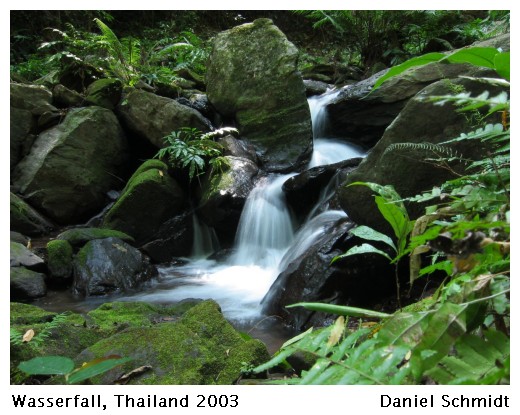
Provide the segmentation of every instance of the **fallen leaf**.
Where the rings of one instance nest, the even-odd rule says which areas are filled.
[[[336,321],[331,331],[327,344],[327,346],[331,347],[337,344],[340,340],[345,328],[345,318],[344,316],[340,316]]]
[[[147,371],[152,370],[152,366],[145,365],[147,366],[142,366],[131,371],[126,374],[122,375],[122,376],[114,382],[117,384],[126,384],[131,378],[146,372]]]
[[[24,334],[22,338],[23,342],[29,342],[34,337],[35,333],[33,329],[28,329],[30,330],[27,330],[25,334]]]

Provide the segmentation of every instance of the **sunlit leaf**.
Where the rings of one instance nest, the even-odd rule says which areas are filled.
[[[29,342],[34,337],[35,333],[33,329],[30,329],[26,331],[22,338],[23,342]]]

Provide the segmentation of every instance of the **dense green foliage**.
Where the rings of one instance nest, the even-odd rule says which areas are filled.
[[[379,209],[394,231],[397,242],[365,226],[356,228],[353,233],[362,238],[391,247],[396,255],[392,259],[386,252],[366,243],[352,249],[340,257],[355,254],[381,254],[394,262],[410,254],[411,285],[417,279],[434,272],[444,274],[445,280],[431,297],[385,317],[372,329],[362,328],[350,331],[343,316],[363,316],[361,310],[323,304],[298,304],[312,310],[341,315],[333,326],[313,332],[309,331],[287,342],[272,360],[254,370],[258,373],[275,366],[294,353],[308,352],[317,358],[312,368],[289,382],[301,384],[414,384],[428,382],[448,384],[509,384],[510,366],[509,333],[510,327],[509,293],[510,289],[510,161],[509,100],[505,93],[490,98],[488,92],[473,98],[468,93],[430,98],[440,106],[453,101],[463,113],[489,107],[488,115],[502,111],[502,124],[491,124],[447,141],[440,146],[471,139],[477,145],[485,144],[489,151],[482,160],[467,160],[467,173],[406,201],[427,203],[426,215],[414,221],[409,220],[403,202],[391,187],[365,183],[377,193],[376,200]],[[468,56],[479,62],[488,60],[488,50],[473,50]],[[444,163],[448,169],[453,159],[440,154],[438,159],[430,162]],[[431,254],[426,265],[421,265],[420,254]],[[507,81],[488,80],[507,85]]]

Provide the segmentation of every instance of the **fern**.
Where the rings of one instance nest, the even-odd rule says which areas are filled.
[[[441,155],[453,158],[460,158],[453,149],[447,147],[440,144],[436,144],[427,142],[414,143],[408,142],[403,142],[401,143],[395,143],[388,146],[385,150],[382,157],[384,157],[391,153],[396,151],[405,152],[430,152],[440,157]]]

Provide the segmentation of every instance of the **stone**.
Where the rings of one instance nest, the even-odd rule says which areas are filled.
[[[42,270],[45,268],[44,264],[44,260],[35,254],[31,251],[25,246],[19,243],[11,241],[10,244],[10,267],[19,267],[21,266],[35,270]]]
[[[303,81],[297,69],[298,50],[269,19],[259,19],[251,23],[245,24],[220,33],[215,38],[207,67],[206,81],[208,99],[223,117],[236,120],[236,125],[242,137],[250,141],[256,148],[261,167],[267,171],[292,171],[308,162],[312,151],[312,134],[309,108],[307,103]]]
[[[62,108],[76,107],[84,104],[85,98],[75,91],[69,89],[63,85],[59,84],[55,85],[52,91],[53,98],[53,102],[57,107]]]
[[[140,167],[129,180],[120,197],[107,213],[103,221],[103,227],[119,230],[130,235],[135,239],[137,244],[142,244],[148,241],[159,229],[164,222],[178,214],[182,209],[186,200],[184,192],[175,180],[169,175],[167,165],[157,160],[148,160]]]
[[[69,279],[72,275],[73,263],[73,248],[71,244],[64,240],[53,240],[48,242],[46,247],[47,253],[47,266],[49,271],[50,281],[60,283],[62,283]]]
[[[28,269],[24,267],[10,267],[10,296],[11,300],[16,301],[29,300],[45,296],[46,294],[45,275]]]
[[[185,213],[169,219],[161,225],[155,234],[151,237],[151,241],[141,246],[141,250],[145,252],[151,259],[154,263],[165,263],[169,262],[176,257],[189,257],[192,251],[194,237],[193,214],[189,213]]]
[[[52,94],[46,87],[34,85],[10,83],[10,103],[11,107],[30,111],[32,115],[36,115],[38,116],[47,111],[56,111],[56,108],[51,104],[52,100]]]
[[[439,81],[428,86],[408,102],[397,118],[386,130],[381,139],[355,171],[350,174],[339,192],[341,206],[352,220],[361,225],[366,225],[392,236],[393,232],[378,210],[373,198],[373,194],[366,186],[348,186],[354,182],[360,181],[377,183],[381,185],[393,185],[402,198],[414,196],[442,184],[447,180],[456,178],[455,173],[434,163],[425,162],[425,158],[438,158],[439,154],[428,150],[413,149],[413,144],[430,143],[435,145],[457,137],[461,134],[476,130],[466,116],[460,113],[450,104],[439,106],[427,101],[426,97],[452,94],[454,90],[471,92],[474,97],[487,90],[491,96],[495,96],[503,89],[477,80],[457,79]],[[474,141],[462,141],[448,147],[463,159],[480,160],[486,152],[485,148],[477,145]],[[411,220],[424,215],[424,206],[417,203],[408,203],[407,207]],[[412,147],[385,153],[388,147],[398,143],[412,143]],[[460,174],[466,174],[466,166],[461,163],[451,163],[451,170]],[[498,119],[487,118],[485,122],[500,122]]]
[[[135,242],[133,238],[123,232],[115,230],[102,228],[73,228],[65,231],[56,236],[56,239],[68,242],[74,247],[81,247],[91,240],[113,237],[120,239],[128,243],[132,243]]]
[[[90,104],[106,108],[111,110],[115,109],[121,98],[122,90],[122,84],[120,80],[110,78],[100,79],[93,82],[89,85],[86,91],[86,101]]]
[[[204,132],[211,130],[211,123],[197,111],[187,106],[183,105],[172,99],[156,95],[152,93],[141,90],[132,90],[125,95],[117,107],[117,112],[125,126],[132,132],[142,138],[147,140],[157,148],[161,148],[165,146],[163,138],[172,132],[185,127],[196,128]]]
[[[18,162],[22,159],[26,152],[27,147],[33,143],[34,139],[30,134],[35,126],[33,119],[33,116],[29,110],[10,107],[10,168],[12,172]]]
[[[373,85],[386,71],[379,72],[367,79],[359,82],[351,86],[343,87],[339,95],[326,106],[329,117],[329,125],[324,134],[328,137],[347,137],[354,142],[361,145],[372,146],[381,138],[385,130],[394,120],[404,107],[408,101],[426,86],[441,79],[449,79],[463,76],[490,75],[492,71],[479,68],[469,64],[446,64],[435,62],[422,66],[414,67],[386,81],[376,90],[371,92]]]
[[[112,237],[90,241],[79,251],[74,260],[74,274],[73,291],[86,297],[136,289],[156,274],[156,268],[150,265],[148,259],[138,250],[120,239]]]
[[[213,300],[208,300],[191,307],[179,321],[159,323],[149,327],[130,328],[98,342],[80,353],[75,359],[78,363],[113,354],[133,358],[130,362],[90,379],[91,384],[112,384],[124,374],[140,366],[152,366],[149,370],[130,378],[127,384],[164,385],[182,384],[225,385],[233,384],[241,375],[241,369],[244,365],[255,366],[269,360],[269,355],[264,344],[257,340],[243,338],[222,316],[219,306]]]
[[[316,95],[320,95],[323,94],[329,89],[330,85],[325,82],[321,81],[318,81],[310,79],[307,79],[303,80],[306,90],[306,96],[308,97]]]
[[[227,156],[231,156],[248,159],[254,163],[257,163],[257,158],[254,146],[250,143],[244,140],[236,138],[230,135],[227,135],[219,140],[219,142],[224,148],[223,155]]]
[[[77,223],[87,219],[104,205],[106,192],[118,184],[117,178],[125,157],[126,139],[116,118],[111,111],[98,107],[90,107],[70,110],[60,125],[47,130],[39,135],[27,156],[18,164],[13,172],[12,178],[15,188],[25,197],[27,201],[60,224]]]
[[[18,232],[14,231],[10,231],[10,241],[19,243],[23,245],[23,246],[27,246],[30,242],[32,240],[28,237]]]
[[[20,232],[27,235],[32,236],[43,234],[45,234],[52,230],[54,227],[49,221],[23,200],[13,193],[10,193],[10,226],[11,230]]]
[[[258,167],[254,163],[247,159],[230,156],[225,156],[231,166],[224,171],[217,171],[213,169],[210,172],[203,180],[200,200],[198,214],[207,225],[215,228],[219,236],[234,235],[238,226],[242,209],[249,194],[254,187],[253,180],[258,172]]]

